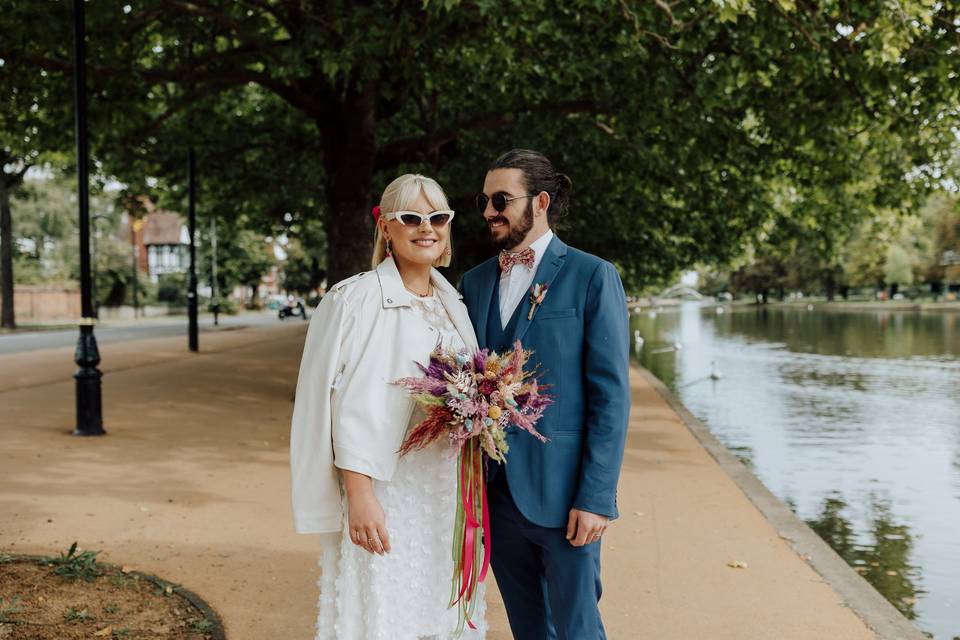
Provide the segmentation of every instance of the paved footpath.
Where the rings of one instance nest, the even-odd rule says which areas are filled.
[[[72,348],[60,348],[0,356],[0,553],[54,554],[77,540],[84,549],[102,549],[101,560],[135,567],[194,590],[222,615],[229,640],[307,640],[312,639],[319,573],[317,536],[293,533],[289,497],[288,436],[293,394],[305,327],[286,324],[202,335],[201,354],[186,353],[183,337],[103,344],[105,438],[72,437],[74,402]],[[885,633],[882,605],[875,634],[849,606],[865,583],[834,589],[782,536],[785,527],[773,524],[703,444],[642,371],[633,373],[634,410],[620,489],[621,519],[607,532],[603,552],[605,590],[602,607],[610,639],[693,640],[848,640],[914,637]],[[507,640],[510,636],[498,594],[490,589],[490,640]],[[746,563],[746,569],[727,566],[734,561]]]

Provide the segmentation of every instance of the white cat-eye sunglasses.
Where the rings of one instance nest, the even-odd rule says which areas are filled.
[[[413,227],[418,227],[428,220],[433,228],[442,228],[451,222],[455,215],[454,210],[439,210],[426,215],[413,211],[402,210],[393,212],[386,212],[383,215],[387,221],[398,219],[403,225]]]

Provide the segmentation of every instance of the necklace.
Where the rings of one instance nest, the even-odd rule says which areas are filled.
[[[428,284],[428,289],[427,293],[421,293],[411,288],[404,284],[404,286],[409,292],[413,293],[419,297],[424,298],[430,296],[432,291],[432,283]]]

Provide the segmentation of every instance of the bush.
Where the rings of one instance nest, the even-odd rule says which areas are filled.
[[[237,314],[237,305],[231,298],[221,298],[219,301],[219,310],[220,314],[233,315]],[[207,311],[213,313],[213,308],[212,301],[208,301],[207,306]]]
[[[187,302],[187,275],[183,273],[171,273],[158,275],[157,290],[157,301],[167,303],[174,306],[186,306]]]

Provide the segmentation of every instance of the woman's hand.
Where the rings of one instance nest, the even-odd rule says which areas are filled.
[[[371,553],[382,555],[390,552],[389,536],[385,523],[385,514],[373,491],[372,479],[368,476],[347,470],[342,470],[348,500],[349,530],[351,541]]]

